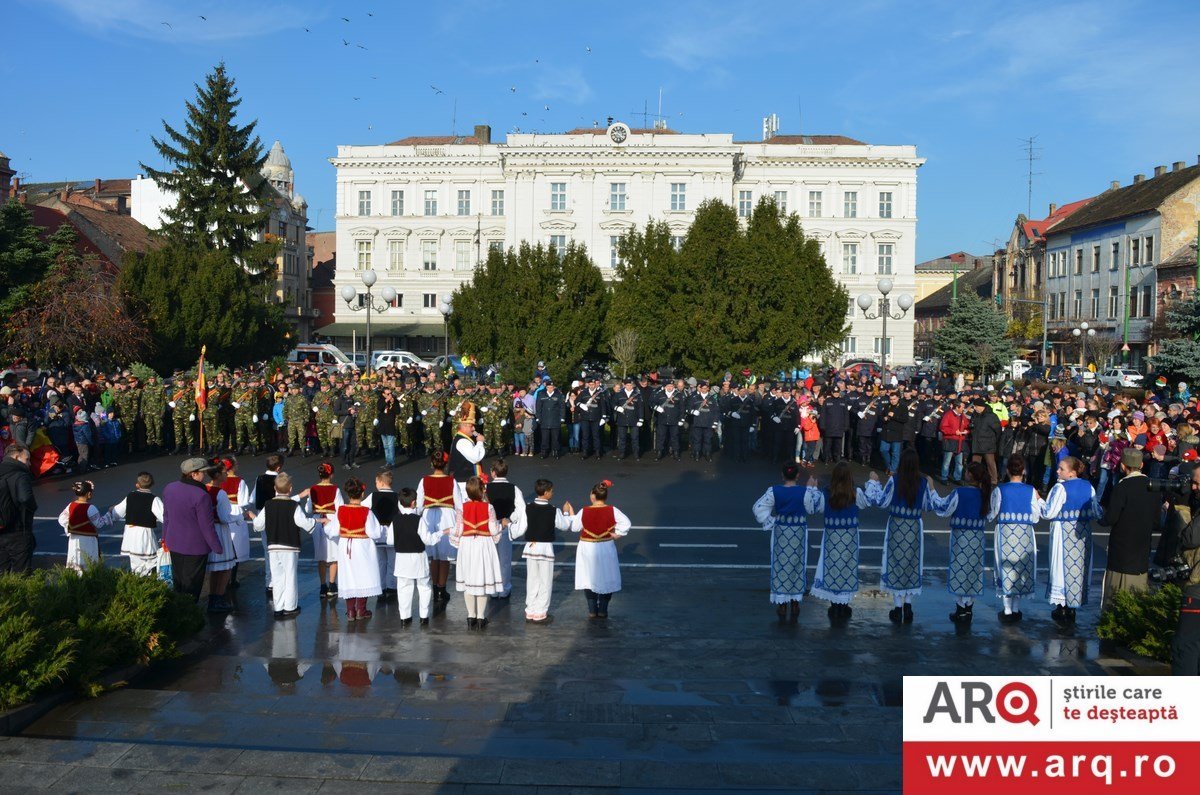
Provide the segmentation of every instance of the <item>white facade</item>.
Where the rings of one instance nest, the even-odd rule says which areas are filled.
[[[443,320],[437,308],[438,298],[467,280],[492,245],[583,243],[604,275],[612,277],[617,238],[650,219],[664,220],[682,239],[702,201],[716,198],[747,214],[763,195],[776,198],[787,212],[799,214],[805,233],[819,240],[833,273],[849,288],[851,301],[861,292],[875,292],[876,281],[885,274],[895,282],[895,293],[915,293],[916,171],[923,163],[913,146],[872,146],[836,136],[777,136],[765,142],[735,142],[730,134],[680,134],[662,130],[632,130],[618,122],[605,129],[584,129],[562,134],[512,134],[505,143],[491,143],[487,127],[477,128],[474,138],[411,138],[384,146],[338,146],[336,214],[337,258],[336,292],[349,283],[364,292],[358,272],[372,267],[380,278],[374,292],[389,284],[400,294],[397,304],[372,317],[373,348],[395,345],[424,352],[441,349]],[[867,321],[855,307],[846,355],[873,356],[879,350],[880,321]],[[912,315],[889,324],[890,362],[907,363],[913,356]],[[323,331],[343,345],[364,332],[363,313],[347,311],[339,296],[337,322]]]

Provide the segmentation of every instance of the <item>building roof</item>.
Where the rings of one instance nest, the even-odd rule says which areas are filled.
[[[789,135],[777,134],[770,138],[762,141],[740,141],[736,143],[761,143],[771,145],[866,145],[866,143],[843,135]]]
[[[630,127],[630,133],[636,135],[676,135],[680,134],[678,131],[667,128],[638,128]],[[568,135],[607,135],[607,128],[597,127],[582,127],[573,129],[561,134]]]
[[[47,194],[58,194],[64,187],[74,192],[91,194],[96,193],[96,179],[78,181],[65,180],[49,182],[21,183],[21,191],[31,196]],[[128,196],[131,192],[131,179],[118,179],[100,180],[99,196],[124,195]]]
[[[991,294],[994,266],[989,263],[961,274],[957,280],[957,287],[958,291],[975,290],[977,294],[985,297]],[[917,302],[914,309],[914,313],[934,313],[949,307],[955,290],[953,281]]]
[[[994,255],[988,254],[976,255],[961,250],[947,255],[915,264],[915,271],[951,271],[957,266],[967,265],[971,268],[990,264]]]
[[[444,145],[480,145],[484,142],[473,135],[468,136],[411,136],[391,142],[387,146],[421,146]]]
[[[1053,229],[1080,209],[1093,201],[1096,197],[1089,198],[1066,204],[1056,208],[1054,213],[1041,220],[1028,220],[1023,223],[1022,230],[1027,240],[1034,242],[1040,242],[1044,239],[1049,230]]]
[[[1140,215],[1157,210],[1168,196],[1183,188],[1200,177],[1200,164],[1174,171],[1169,171],[1157,176],[1107,191],[1096,197],[1084,208],[1072,214],[1070,218],[1053,228],[1053,234],[1065,233],[1127,217]]]
[[[125,255],[129,253],[144,253],[158,246],[149,229],[131,216],[71,201],[64,201],[58,196],[51,196],[44,199],[34,206],[53,211],[75,227],[81,239],[88,242],[86,249],[99,254],[114,266],[120,266]],[[35,211],[35,222],[45,226],[39,219],[39,211]],[[42,220],[55,221],[53,216],[41,215]],[[53,227],[61,225],[59,220]]]
[[[1188,242],[1182,246],[1170,256],[1160,261],[1155,268],[1160,269],[1167,269],[1185,266],[1193,268],[1197,266],[1197,242]]]

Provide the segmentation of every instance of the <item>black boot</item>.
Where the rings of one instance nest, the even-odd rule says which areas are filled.
[[[949,618],[952,622],[956,623],[969,621],[971,617],[967,607],[957,604],[954,613],[950,614]]]
[[[912,623],[914,619],[913,611],[911,603],[904,603],[903,608],[903,619],[904,623]]]
[[[898,624],[902,622],[903,618],[903,611],[901,607],[895,607],[889,611],[889,619],[893,622]]]
[[[612,596],[611,594],[598,595],[597,602],[597,609],[598,617],[602,619],[608,619],[608,606]]]

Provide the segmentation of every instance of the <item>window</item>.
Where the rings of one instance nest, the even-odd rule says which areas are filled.
[[[1111,248],[1110,270],[1117,270],[1120,263],[1120,241],[1113,241]],[[1115,317],[1115,312],[1113,316]]]
[[[874,340],[874,354],[880,354],[882,349],[882,353],[891,356],[892,339],[890,338],[885,339],[877,336]]]
[[[673,211],[686,211],[686,183],[670,183],[670,209]]]
[[[1099,318],[1100,304],[1100,292],[1099,288],[1093,288],[1091,291],[1091,318]]]
[[[398,272],[403,270],[404,262],[404,240],[388,240],[389,271]]]
[[[566,191],[567,187],[565,182],[555,182],[550,184],[550,210],[555,211],[565,211],[567,208]]]
[[[1078,319],[1082,317],[1082,290],[1079,290],[1074,291],[1073,312],[1075,318]]]
[[[369,240],[358,240],[356,243],[356,251],[357,269],[361,271],[370,269],[372,266],[372,242]]]
[[[685,237],[681,235],[672,235],[670,238],[671,247],[676,251],[681,251]]]
[[[504,216],[505,212],[504,199],[504,190],[491,190],[491,216]]]
[[[894,244],[890,243],[882,243],[878,245],[878,273],[882,275],[888,275],[892,274]]]
[[[457,190],[457,214],[460,216],[469,216],[471,213],[471,208],[470,189],[466,190]]]
[[[610,195],[609,206],[612,211],[626,211],[626,183],[622,182],[610,183]]]
[[[822,191],[808,191],[808,216],[817,218],[822,216]]]
[[[1092,254],[1091,273],[1098,273],[1100,269],[1101,249],[1100,245],[1093,245]]]
[[[1065,291],[1059,293],[1058,298],[1059,307],[1058,312],[1058,318],[1066,318],[1066,299],[1067,295]]]
[[[465,270],[470,270],[472,266],[471,259],[471,241],[467,240],[457,240],[455,243],[455,269],[460,271]]]
[[[621,238],[620,236],[610,236],[610,267],[615,267],[621,262],[620,258],[619,249]]]
[[[1131,264],[1134,268],[1140,265],[1141,243],[1139,239],[1131,239]]]
[[[1152,318],[1154,314],[1154,309],[1153,302],[1154,298],[1153,293],[1153,286],[1148,284],[1141,287],[1142,303],[1142,316],[1146,318]]]
[[[436,216],[438,212],[437,190],[425,190],[424,195],[424,215],[429,216]]]
[[[422,256],[422,262],[423,270],[428,271],[433,271],[437,270],[437,266],[438,244],[436,240],[424,240],[421,242]]]
[[[738,192],[738,217],[747,218],[751,215],[753,202],[752,191],[744,190]]]
[[[1076,249],[1075,254],[1075,262],[1074,273],[1080,276],[1083,272],[1083,253],[1082,249]]]
[[[286,241],[288,228],[286,221],[280,220],[278,224],[278,233],[281,238]]]
[[[1153,237],[1148,237],[1144,239],[1144,251],[1145,261],[1147,265],[1152,265],[1153,261],[1154,241]]]
[[[423,308],[428,309],[433,309],[437,308],[437,297],[436,293],[425,293],[423,296]]]
[[[893,192],[881,192],[879,195],[879,218],[893,218]]]
[[[780,214],[783,215],[787,215],[788,199],[788,195],[787,191],[775,191],[773,195],[774,200]]]
[[[503,253],[504,247],[503,241],[493,240],[488,243],[489,252]]]
[[[846,274],[857,274],[857,269],[858,247],[858,243],[845,243],[842,247],[842,252],[843,272]]]
[[[1138,291],[1136,287],[1130,289],[1130,294],[1127,299],[1128,303],[1128,312],[1130,318],[1138,318]]]
[[[1110,286],[1108,297],[1108,317],[1114,320],[1117,316],[1119,308],[1119,295],[1117,286]]]
[[[846,337],[841,342],[841,349],[843,353],[849,354],[856,353],[856,337]]]
[[[403,308],[403,295],[398,292],[396,298],[390,305],[395,308]]]
[[[844,200],[843,213],[845,218],[857,218],[857,200],[858,194],[854,191],[844,193]]]
[[[391,190],[391,216],[400,216],[404,215],[404,190]]]
[[[561,259],[565,254],[567,246],[566,235],[551,235],[549,241],[550,248],[553,248]]]
[[[358,216],[369,216],[371,213],[371,192],[368,190],[360,190],[358,193]]]

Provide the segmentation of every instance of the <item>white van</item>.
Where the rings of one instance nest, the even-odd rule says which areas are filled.
[[[414,366],[420,369],[429,370],[433,367],[432,363],[423,360],[411,352],[399,350],[377,352],[373,355],[372,368],[377,369],[388,366],[403,367],[410,367]]]
[[[1032,369],[1032,364],[1024,359],[1013,359],[1009,369],[1009,377],[1013,380],[1018,380],[1023,379],[1028,372]]]
[[[328,371],[338,371],[354,370],[358,367],[342,352],[336,346],[325,344],[304,344],[298,346],[289,353],[287,359],[288,363],[303,364],[320,367]]]

